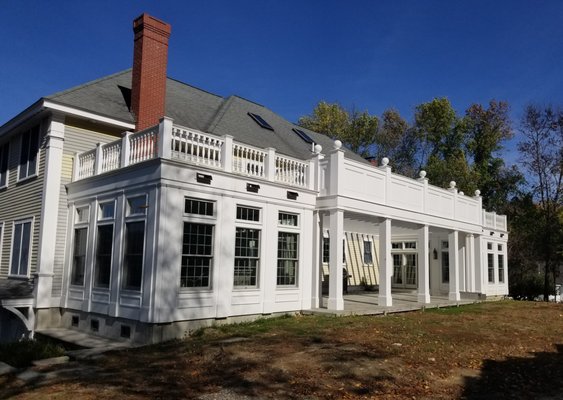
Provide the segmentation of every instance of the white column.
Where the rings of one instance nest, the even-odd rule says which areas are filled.
[[[429,229],[428,225],[425,225],[418,229],[418,302],[426,304],[430,303],[430,295],[429,272],[429,251],[428,247],[429,243]]]
[[[275,162],[276,156],[276,150],[277,149],[270,147],[266,149],[267,153],[267,157],[265,167],[265,175],[267,180],[269,181],[273,181],[275,180],[276,170],[276,166]]]
[[[379,288],[378,305],[383,306],[392,306],[391,281],[393,270],[391,251],[391,219],[387,218],[382,221],[379,226],[379,267],[380,271],[379,276],[380,277]]]
[[[329,289],[328,310],[344,310],[343,289],[343,268],[342,264],[343,254],[343,248],[342,244],[344,239],[343,226],[343,210],[334,210],[330,212],[329,221],[330,253],[329,270],[330,268],[329,281]]]
[[[483,283],[484,275],[485,277],[483,268],[484,264],[483,260],[484,255],[482,253],[483,249],[482,236],[478,234],[474,239],[474,264],[475,280],[475,284],[474,291],[477,293],[483,293],[484,285]]]
[[[465,243],[466,249],[466,292],[475,292],[475,251],[474,234],[467,234]]]
[[[231,311],[234,271],[236,201],[230,197],[224,196],[221,202],[218,202],[217,221],[215,228],[214,235],[216,242],[214,250],[216,255],[213,267],[213,279],[215,284],[216,314],[216,318],[225,318],[231,315]],[[259,264],[260,269],[259,276],[263,280],[263,264]],[[263,217],[268,219],[268,211],[265,207]],[[267,237],[261,237],[261,241]],[[260,284],[265,285],[264,280]],[[269,310],[265,311],[263,308],[263,312],[270,312]],[[265,301],[263,306],[266,308]],[[272,305],[268,302],[268,306]]]
[[[344,174],[344,152],[341,148],[341,142],[337,140],[334,145],[334,149],[330,155],[330,173],[329,194],[334,195],[338,195],[343,184]]]
[[[52,285],[57,232],[59,197],[61,189],[61,181],[64,135],[64,116],[52,115],[47,133],[43,191],[42,195],[41,222],[39,236],[38,262],[36,275],[34,307],[39,308],[46,308],[51,307]]]
[[[458,231],[453,231],[448,234],[449,250],[449,299],[453,301],[460,301],[459,284],[459,235]]]
[[[313,211],[313,267],[311,271],[312,277],[311,308],[320,308],[320,300],[322,293],[321,289],[322,282],[321,278],[322,260],[322,217],[320,211]]]
[[[229,135],[224,135],[223,138],[224,141],[221,154],[222,160],[222,165],[225,172],[232,172],[233,154],[233,136]]]

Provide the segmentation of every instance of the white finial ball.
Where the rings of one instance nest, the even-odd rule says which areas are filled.
[[[462,191],[459,192],[460,195],[464,195],[464,192]]]
[[[342,142],[338,139],[334,141],[334,148],[337,150],[341,148],[342,146]]]
[[[320,144],[316,144],[314,147],[314,151],[316,154],[320,154],[322,150],[322,146]]]
[[[455,181],[451,181],[449,185],[451,189],[455,188],[456,187],[456,183]]]
[[[426,171],[422,170],[419,172],[419,176],[422,180],[423,179],[425,178],[427,174]]]
[[[389,163],[389,159],[387,157],[383,157],[385,158],[382,158],[382,166],[387,166]]]
[[[481,193],[480,190],[475,190],[475,196],[478,197],[479,197]]]

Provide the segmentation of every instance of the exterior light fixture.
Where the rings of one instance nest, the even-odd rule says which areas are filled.
[[[212,176],[201,173],[198,173],[197,172],[196,177],[197,182],[206,184],[210,184],[212,180]]]
[[[258,193],[260,186],[257,184],[255,184],[247,183],[246,190],[249,192]]]
[[[298,194],[297,192],[287,191],[287,199],[294,200],[296,200],[298,196]]]

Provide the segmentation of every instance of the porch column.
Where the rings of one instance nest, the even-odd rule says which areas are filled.
[[[483,256],[482,252],[483,248],[482,244],[481,235],[477,235],[474,239],[474,263],[475,281],[475,285],[474,289],[476,293],[483,293],[483,287],[484,289],[483,282],[484,277],[483,264]]]
[[[459,282],[459,233],[456,229],[448,234],[449,252],[449,300],[456,301],[460,301]]]
[[[329,278],[329,289],[328,310],[344,310],[343,289],[343,269],[342,265],[343,253],[343,248],[342,243],[344,239],[343,226],[343,210],[331,210],[329,218],[330,257],[329,266],[330,271]]]
[[[425,225],[418,229],[418,302],[421,303],[426,304],[430,303],[429,272],[429,251],[428,247],[429,241],[429,229],[428,225]]]
[[[382,221],[379,225],[379,259],[380,277],[379,288],[378,305],[383,306],[392,306],[391,281],[393,271],[391,251],[391,219],[387,218]]]
[[[474,234],[467,234],[465,242],[466,252],[466,292],[475,292],[475,261],[474,238]]]
[[[322,285],[321,275],[322,263],[322,240],[323,236],[322,221],[322,214],[318,211],[313,211],[313,256],[312,279],[311,308],[319,308],[322,291],[321,285]]]

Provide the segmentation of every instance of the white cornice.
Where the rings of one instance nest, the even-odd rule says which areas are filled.
[[[108,124],[113,125],[117,127],[128,129],[134,129],[136,125],[106,116],[102,116],[98,114],[83,110],[82,110],[58,103],[46,99],[43,101],[43,105],[45,108],[61,112],[67,115],[71,115],[75,116],[89,119],[94,121]]]
[[[40,99],[16,116],[0,127],[0,137],[9,132],[35,115],[46,109],[66,115],[70,115],[87,119],[101,123],[107,124],[127,130],[135,130],[135,125],[134,124],[106,116],[101,115],[62,104],[53,101],[48,99]]]

